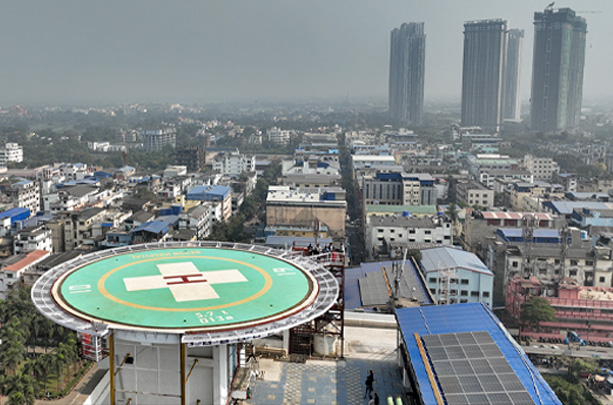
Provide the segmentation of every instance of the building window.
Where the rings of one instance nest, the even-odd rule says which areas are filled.
[[[467,285],[469,284],[469,280],[467,279],[461,279],[460,284],[463,285]]]
[[[460,293],[461,296],[468,296],[468,291],[464,290],[461,290]]]
[[[436,294],[436,289],[434,288],[430,288],[431,295],[432,294]]]
[[[469,301],[466,299],[462,299],[461,298],[460,303],[466,303]]]
[[[479,291],[471,291],[471,297],[478,297],[480,296]]]
[[[574,266],[578,265],[578,261],[576,260],[570,260],[570,265],[576,265]]]
[[[593,265],[593,261],[591,260],[586,260],[585,265],[587,266],[591,266]]]
[[[512,267],[515,268],[519,267],[518,266],[518,262],[517,261],[513,261],[512,263]]]
[[[599,277],[599,281],[600,283],[604,283],[605,281],[605,277]]]
[[[577,270],[570,270],[569,273],[570,276],[576,276],[577,274]]]
[[[482,294],[483,297],[485,298],[489,298],[490,295],[488,291],[484,291]]]
[[[428,281],[430,283],[436,283],[437,281],[437,279],[435,278],[429,278]]]

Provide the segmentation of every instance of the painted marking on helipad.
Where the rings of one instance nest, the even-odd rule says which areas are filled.
[[[162,275],[157,275],[141,277],[123,278],[127,291],[141,291],[165,288],[169,288],[175,300],[179,302],[201,300],[219,298],[219,296],[211,285],[220,284],[244,282],[248,281],[238,269],[216,271],[200,272],[193,262],[182,262],[178,263],[160,264],[156,265]]]
[[[115,322],[129,327],[162,328],[174,328],[183,330],[228,328],[256,325],[289,316],[311,304],[318,294],[319,288],[313,276],[294,264],[277,258],[253,252],[206,248],[190,249],[178,249],[166,248],[136,254],[128,253],[90,262],[63,275],[52,289],[53,296],[64,309],[76,316],[108,322]]]

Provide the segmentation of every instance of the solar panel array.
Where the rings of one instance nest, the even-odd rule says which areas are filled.
[[[374,306],[385,305],[389,303],[389,295],[387,286],[382,272],[370,272],[358,280],[362,302],[362,306]]]
[[[450,405],[471,404],[510,404],[533,405],[534,401],[488,332],[478,332],[456,333],[432,335],[423,335],[422,340],[429,356],[446,402]]]

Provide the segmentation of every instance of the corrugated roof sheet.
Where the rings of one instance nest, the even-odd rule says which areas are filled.
[[[544,213],[533,213],[511,212],[499,212],[487,211],[482,213],[483,219],[521,219],[527,215],[531,215],[541,220],[551,220],[554,218],[550,214]]]
[[[477,303],[458,304],[397,309],[396,315],[401,332],[403,336],[422,399],[426,405],[437,404],[433,389],[428,377],[414,334],[425,335],[484,331],[488,332],[535,403],[552,404],[562,404],[523,351],[510,336],[505,328],[486,305]]]
[[[168,232],[169,228],[168,223],[161,221],[152,221],[144,223],[139,226],[131,231],[132,233],[140,231],[145,231],[157,234],[163,232]]]
[[[44,250],[36,250],[27,254],[24,258],[20,260],[15,263],[9,265],[4,268],[5,271],[17,272],[25,267],[46,256],[50,255],[51,252]]]
[[[423,250],[422,255],[421,265],[425,272],[429,272],[436,271],[440,269],[446,269],[461,268],[472,271],[493,275],[492,271],[488,269],[485,265],[475,254],[450,247],[441,247],[438,248]]]
[[[16,207],[15,207],[2,212],[0,212],[0,218],[8,218],[16,216],[21,214],[28,213],[28,215],[30,211],[28,208]]]
[[[608,210],[613,209],[613,203],[598,202],[586,201],[548,201],[543,203],[543,206],[551,208],[555,213],[562,215],[571,215],[574,209],[579,209],[583,208],[596,210],[601,209]]]
[[[559,230],[555,229],[534,229],[533,234],[534,238],[559,238]],[[519,228],[500,228],[499,231],[506,237],[521,237],[523,234],[523,230]]]
[[[394,205],[372,204],[366,204],[366,211],[369,213],[379,212],[384,213],[401,213],[405,211],[416,214],[436,214],[437,210],[436,206],[432,205],[420,205],[416,206],[402,205]]]

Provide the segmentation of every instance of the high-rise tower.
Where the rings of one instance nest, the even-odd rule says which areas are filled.
[[[501,19],[494,19],[490,20],[471,21],[464,24],[464,47],[462,93],[461,120],[463,126],[480,126],[485,129],[498,131],[502,120],[503,84],[506,63],[508,34],[508,21]]]
[[[582,97],[583,74],[585,57],[585,39],[587,31],[587,25],[584,19],[575,15],[574,11],[569,8],[555,9],[549,7],[542,12],[535,12],[534,17],[534,24],[535,30],[532,80],[531,113],[532,129],[542,131],[556,131],[575,128],[580,116]]]
[[[391,31],[389,83],[389,111],[392,119],[397,123],[404,125],[420,125],[422,121],[423,109],[425,60],[425,40],[424,23],[406,23]]]
[[[514,29],[510,29],[508,33],[508,41],[505,73],[503,93],[503,109],[502,116],[503,120],[520,121],[520,83],[521,61],[521,56],[524,34],[524,30]]]

